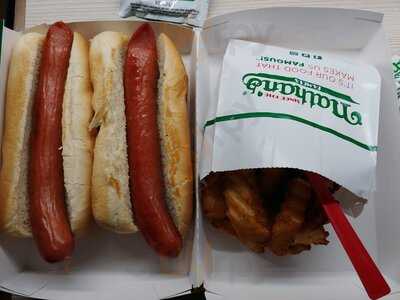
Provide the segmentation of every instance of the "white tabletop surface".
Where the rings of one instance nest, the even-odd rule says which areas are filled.
[[[16,25],[18,29],[27,28],[44,22],[49,23],[59,20],[70,21],[97,20],[115,20],[119,19],[117,14],[120,0],[17,0],[16,11]],[[247,0],[210,0],[209,16],[213,16],[243,9],[279,6],[331,7],[340,8],[364,9],[385,13],[384,24],[390,44],[394,53],[400,53],[400,0]]]

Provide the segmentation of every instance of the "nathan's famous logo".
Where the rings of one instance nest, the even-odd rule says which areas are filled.
[[[396,60],[398,61],[392,63],[393,65],[393,70],[395,79],[400,79],[400,60]]]
[[[360,105],[349,96],[348,96],[328,88],[306,81],[297,78],[275,75],[264,73],[250,73],[243,76],[242,80],[247,89],[252,93],[260,97],[264,95],[264,92],[277,92],[283,95],[290,95],[301,99],[301,104],[304,105],[308,104],[310,108],[317,107],[330,110],[333,115],[344,120],[351,125],[362,125],[362,117],[359,112],[352,110],[352,104]]]

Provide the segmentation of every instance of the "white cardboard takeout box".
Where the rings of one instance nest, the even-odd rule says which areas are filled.
[[[117,235],[98,228],[94,226],[87,236],[78,241],[74,256],[66,273],[64,264],[48,265],[40,259],[32,240],[17,240],[0,235],[0,289],[6,291],[38,298],[57,299],[160,299],[205,283],[206,289],[215,293],[206,293],[207,299],[294,299],[298,300],[321,299],[368,299],[358,278],[331,228],[330,245],[315,247],[310,251],[297,256],[280,258],[267,254],[259,255],[251,253],[232,238],[211,228],[202,217],[196,181],[197,209],[195,213],[193,234],[186,240],[185,249],[180,257],[174,260],[160,260],[145,243],[140,234],[128,235]],[[175,25],[152,23],[156,32],[165,32],[175,41],[184,58],[190,78],[190,108],[194,132],[196,167],[199,162],[203,128],[209,112],[208,100],[218,95],[218,81],[225,49],[229,40],[233,38],[259,42],[309,51],[316,50],[371,64],[377,68],[382,79],[377,186],[376,196],[369,200],[361,215],[350,220],[386,277],[394,293],[400,291],[400,222],[398,216],[400,209],[399,195],[400,159],[398,154],[400,147],[400,117],[396,104],[389,51],[382,26],[382,14],[355,10],[288,8],[272,8],[234,13],[209,19],[202,30],[193,30]],[[20,34],[4,28],[1,57],[0,76],[0,134],[2,131],[5,87],[11,50]],[[122,21],[118,22],[90,22],[69,24],[72,28],[89,38],[100,32],[107,30],[125,31],[130,35],[141,22]],[[399,295],[394,294],[386,299],[399,299]],[[46,27],[35,27],[34,31],[44,31]]]

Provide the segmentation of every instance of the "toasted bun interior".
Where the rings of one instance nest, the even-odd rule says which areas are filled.
[[[29,206],[27,184],[27,174],[29,155],[29,139],[31,130],[32,110],[32,106],[36,88],[41,56],[41,51],[45,36],[37,33],[29,33],[22,36],[17,42],[13,51],[8,75],[5,110],[5,122],[3,139],[2,144],[2,164],[0,172],[0,229],[12,235],[20,237],[27,237],[31,236],[29,216]]]
[[[187,104],[188,80],[183,62],[181,56],[173,43],[167,35],[161,34],[158,39],[158,52],[160,76],[158,87],[158,120],[160,133],[163,170],[166,189],[166,196],[168,207],[175,223],[183,237],[191,225],[193,206],[193,176],[188,109]]]
[[[95,141],[92,182],[92,209],[95,220],[101,226],[119,233],[131,233],[137,231],[133,221],[129,189],[129,171],[127,154],[126,125],[123,80],[123,66],[128,39],[125,34],[114,32],[102,32],[92,39],[90,49],[90,70],[94,93],[92,104],[95,111],[95,115],[91,123],[91,128],[98,128],[98,134]]]
[[[80,34],[75,32],[71,52],[63,102],[62,129],[62,149],[64,176],[64,183],[66,194],[66,202],[71,228],[74,233],[79,234],[83,232],[86,228],[91,219],[91,209],[90,194],[93,152],[93,138],[90,133],[89,128],[89,124],[93,114],[91,105],[92,89],[90,80],[89,65],[89,47],[88,43]]]

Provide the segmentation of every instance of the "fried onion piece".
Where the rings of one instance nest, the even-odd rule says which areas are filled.
[[[322,225],[317,228],[305,228],[302,230],[297,234],[296,235],[294,240],[294,244],[313,245],[326,245],[330,242],[326,239],[329,235],[328,231],[327,233],[324,229]]]
[[[305,250],[310,250],[312,245],[326,245],[330,242],[326,239],[330,234],[324,229],[323,225],[327,223],[328,221],[327,217],[324,212],[322,207],[318,201],[313,197],[311,204],[307,210],[305,223],[300,231],[296,235],[293,243],[290,247],[290,254],[297,254]]]
[[[209,175],[206,179],[202,189],[202,200],[203,212],[205,216],[210,222],[219,221],[226,219],[226,207],[224,199],[223,190],[223,181],[222,174],[214,173]]]
[[[295,237],[294,242],[289,248],[289,254],[298,254],[303,251],[311,249],[311,245],[326,245],[330,242],[326,239],[329,235],[328,231],[327,233],[324,229],[322,225],[317,228],[311,229],[313,228],[305,228],[300,231]]]
[[[214,227],[223,231],[233,236],[237,237],[236,233],[229,219],[227,218],[226,218],[222,220],[217,220],[211,221],[211,223]]]
[[[286,191],[286,187],[291,173],[289,169],[283,168],[268,168],[266,169],[262,169],[258,171],[258,178],[261,194],[264,201],[264,206],[268,212],[269,218],[274,219],[275,215],[280,211],[280,207],[284,197]]]
[[[287,169],[283,168],[265,168],[267,169],[262,169],[260,172],[259,178],[260,186],[261,191],[264,197],[268,200],[273,198],[282,184],[287,178],[288,174],[289,173]]]
[[[314,195],[313,195],[311,203],[308,208],[306,214],[306,219],[305,223],[306,223],[305,227],[309,228],[314,229],[320,226],[320,225],[324,225],[328,223],[328,219],[321,205]]]
[[[305,219],[306,210],[311,199],[312,192],[310,184],[306,181],[300,178],[295,178],[290,181],[287,188],[287,192],[281,206],[281,210],[276,217],[275,222],[272,227],[272,238],[269,247],[272,252],[278,256],[282,256],[290,254],[290,247],[293,243],[297,235],[303,226]]]
[[[289,253],[293,255],[294,254],[298,254],[306,250],[310,250],[312,245],[328,245],[329,241],[328,242],[327,238],[330,234],[323,228],[322,224],[320,227],[313,229],[309,228],[302,229],[296,236],[293,244],[289,248]]]
[[[237,236],[241,242],[255,252],[263,252],[271,234],[271,223],[268,219],[267,214],[262,204],[262,200],[255,186],[256,179],[254,173],[247,171],[240,171],[238,172],[231,172],[227,173],[224,195],[227,209],[227,215],[235,231]]]
[[[236,236],[236,234],[226,214],[226,207],[223,192],[224,181],[223,178],[224,175],[220,173],[213,173],[207,176],[202,187],[202,200],[203,212],[205,216],[214,227],[223,231],[231,235]]]

